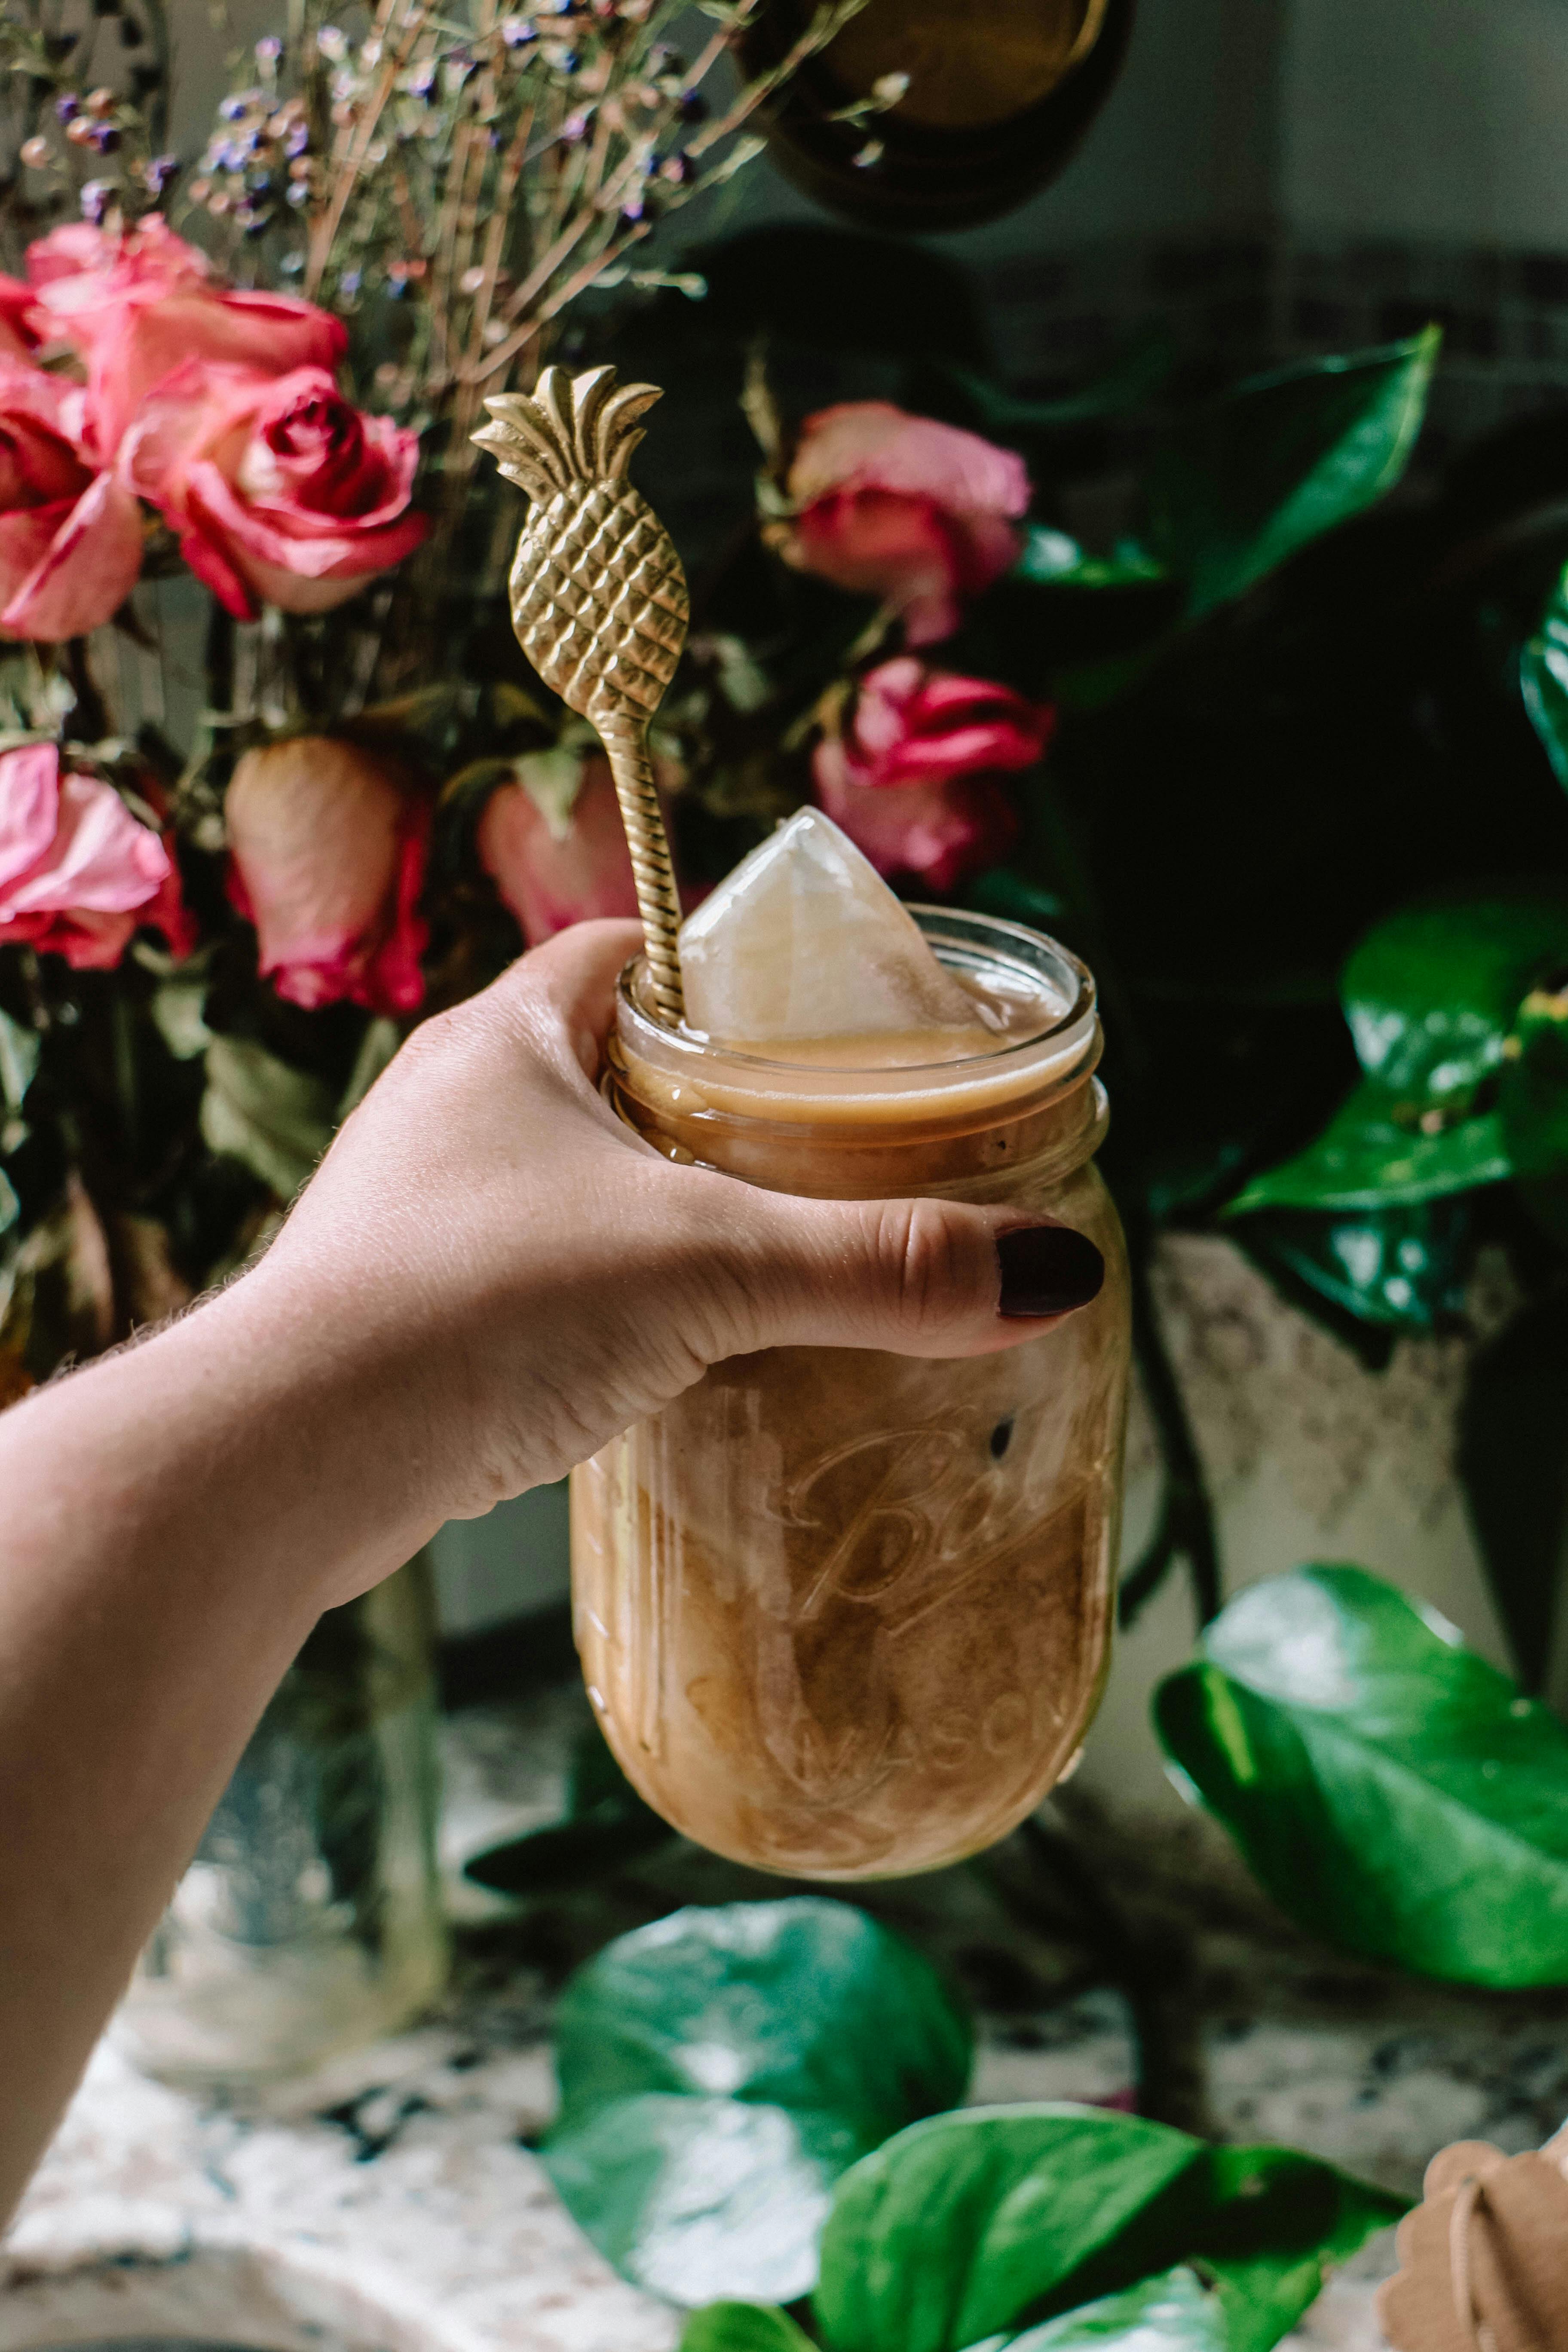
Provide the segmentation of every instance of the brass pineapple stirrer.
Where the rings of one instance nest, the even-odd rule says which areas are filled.
[[[683,1018],[683,996],[677,942],[681,912],[647,748],[648,726],[674,675],[686,638],[689,608],[683,569],[668,534],[626,476],[632,451],[644,436],[637,421],[661,395],[660,388],[638,383],[617,386],[615,368],[605,365],[573,378],[553,365],[542,371],[533,395],[504,394],[485,401],[494,422],[474,433],[473,441],[495,452],[502,474],[521,486],[532,502],[518,543],[509,585],[515,634],[533,667],[573,712],[591,722],[605,746],[628,842],[655,1003],[660,1017],[674,1025]]]

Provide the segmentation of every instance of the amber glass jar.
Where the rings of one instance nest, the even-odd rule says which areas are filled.
[[[574,1633],[590,1695],[612,1749],[641,1794],[680,1831],[721,1854],[775,1872],[836,1881],[900,1874],[949,1864],[1002,1837],[1034,1808],[1077,1753],[1104,1682],[1112,1619],[1129,1332],[1125,1255],[1115,1210],[1091,1162],[1107,1120],[1092,979],[1063,949],[1018,926],[947,910],[914,910],[940,959],[964,977],[1042,998],[1036,1033],[965,1061],[851,1071],[733,1053],[656,1023],[634,966],[623,980],[605,1087],[620,1114],[658,1150],[776,1190],[829,1199],[933,1195],[1046,1212],[1092,1237],[1108,1262],[1100,1297],[1045,1337],[983,1360],[931,1362],[862,1350],[783,1348],[721,1362],[666,1411],[627,1431],[572,1476]]]

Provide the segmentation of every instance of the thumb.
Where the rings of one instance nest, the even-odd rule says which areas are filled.
[[[758,1192],[754,1218],[752,1303],[762,1328],[754,1345],[842,1345],[932,1358],[978,1356],[1018,1344],[1099,1296],[1106,1274],[1102,1253],[1086,1234],[1056,1221],[1021,1218],[1016,1209],[987,1209],[932,1199],[837,1203]]]

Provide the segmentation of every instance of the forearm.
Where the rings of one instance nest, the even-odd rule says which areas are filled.
[[[421,1505],[420,1446],[396,1361],[359,1345],[315,1302],[258,1274],[138,1349],[72,1377],[0,1417],[0,2216],[9,2210],[272,1689],[321,1610],[386,1572],[431,1532]]]

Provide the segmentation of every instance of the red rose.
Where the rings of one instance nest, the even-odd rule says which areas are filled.
[[[195,943],[195,928],[182,904],[177,869],[159,835],[138,821],[111,785],[89,774],[60,771],[58,748],[50,742],[25,746],[0,756],[0,944],[23,944],[62,954],[74,969],[107,969],[118,964],[137,927],[147,923],[162,929],[174,955],[187,955]]]
[[[952,890],[966,876],[1005,858],[1017,833],[1016,813],[994,774],[1028,768],[1042,757],[1055,724],[1055,712],[1000,685],[930,669],[910,656],[882,664],[865,677],[843,734],[817,744],[813,764],[817,801],[885,877],[912,877],[940,894]]]
[[[189,565],[237,618],[254,619],[263,600],[292,612],[322,612],[352,596],[366,579],[403,561],[426,537],[427,519],[407,510],[418,458],[417,436],[387,419],[359,413],[341,397],[324,368],[300,368],[280,377],[198,362],[180,370],[144,404],[121,453],[124,478],[180,532],[181,551]]]
[[[312,304],[289,296],[224,289],[214,283],[205,257],[170,231],[153,215],[132,230],[119,236],[80,223],[58,229],[29,248],[26,265],[35,299],[34,326],[77,350],[88,365],[90,422],[102,455],[112,457],[140,402],[187,362],[243,367],[276,375],[306,366],[336,369],[347,347],[343,324]]]
[[[989,584],[1016,560],[1020,541],[1010,521],[1027,508],[1031,489],[1023,459],[972,434],[874,401],[833,406],[806,419],[787,480],[792,518],[769,526],[766,536],[788,562],[852,590],[877,594],[901,612],[908,643],[925,645],[951,635],[959,621],[958,599]]]
[[[391,765],[353,743],[329,738],[301,737],[251,750],[237,761],[226,796],[226,817],[231,857],[228,891],[238,912],[257,926],[262,974],[271,976],[279,995],[309,1010],[345,999],[379,1013],[412,1012],[422,1001],[424,983],[419,963],[428,931],[417,914],[430,828],[430,809]]]
[[[17,362],[0,360],[0,635],[55,641],[86,633],[110,619],[141,573],[143,541],[141,511],[133,495],[107,471],[97,470],[82,453],[85,396],[81,389]]]
[[[564,750],[532,755],[542,772],[558,766],[562,778],[542,772],[540,798],[522,782],[503,784],[491,793],[479,821],[476,838],[479,857],[531,945],[576,922],[595,917],[636,916],[638,910],[628,849],[607,758]],[[573,789],[570,762],[579,766],[574,794],[564,806]],[[557,814],[547,814],[542,802],[557,801]],[[550,788],[563,779],[558,796]]]

